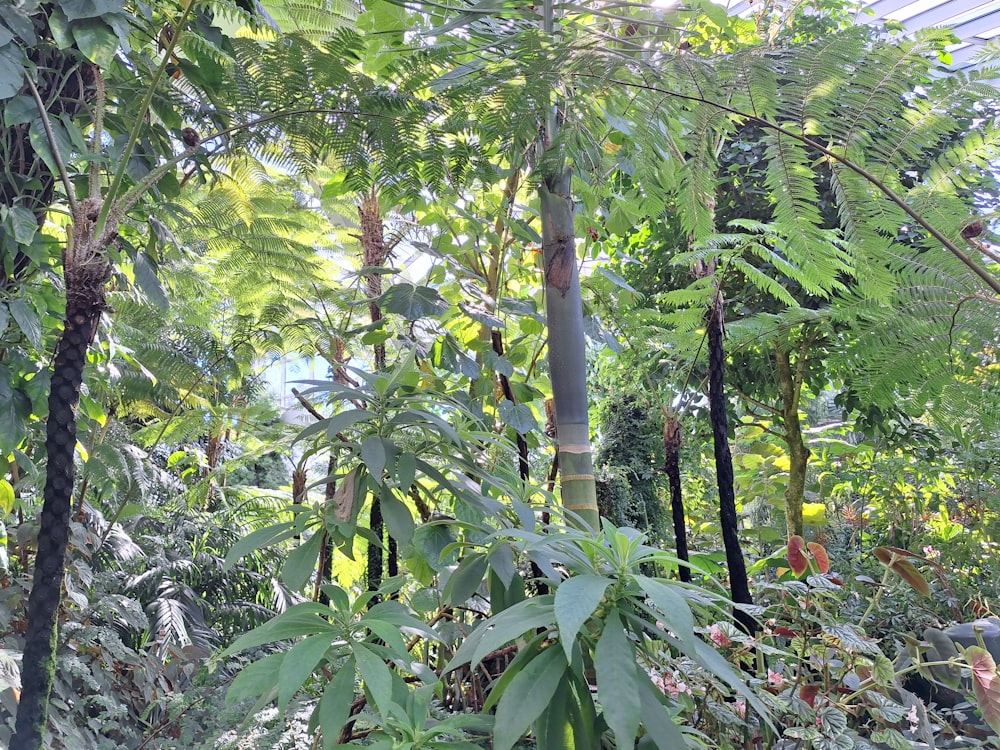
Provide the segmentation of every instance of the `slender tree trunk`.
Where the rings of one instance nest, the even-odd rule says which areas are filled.
[[[384,232],[377,191],[373,189],[363,196],[359,209],[363,255],[363,262],[366,267],[380,267],[385,263],[388,253],[384,239]],[[384,577],[384,564],[383,547],[369,543],[367,561],[367,585],[370,590],[378,589]],[[368,305],[372,324],[376,324],[384,318],[377,300],[382,294],[382,276],[377,273],[369,273],[366,277],[366,290],[369,300]],[[369,528],[379,540],[384,540],[385,532],[379,498],[375,495],[372,500]],[[376,343],[374,347],[374,367],[377,373],[386,370],[386,349],[384,343]]]
[[[725,370],[724,327],[724,302],[721,290],[717,288],[706,320],[708,331],[710,419],[712,426],[720,509],[720,522],[729,575],[731,596],[736,604],[752,604],[745,562],[739,538],[739,520],[736,509],[734,472],[728,434],[727,401],[724,388]],[[734,614],[737,623],[749,634],[753,635],[758,630],[758,624],[754,618],[738,608]],[[702,268],[701,275],[710,275],[715,270]]]
[[[522,481],[526,483],[530,479],[529,451],[527,441],[524,434],[516,431],[516,442],[519,460],[519,475]],[[513,404],[517,403],[508,377],[502,373],[498,373],[500,387],[505,399]],[[494,329],[490,332],[493,351],[499,356],[504,356],[504,351],[502,335],[499,330]]]
[[[794,371],[790,359],[790,354],[777,343],[773,345],[778,369],[782,419],[789,460],[789,477],[785,493],[785,511],[787,536],[802,535],[804,530],[803,513],[805,482],[810,451],[805,444],[799,414],[799,405],[806,361],[805,347],[809,346],[805,341],[800,349]]]
[[[75,477],[74,459],[76,444],[77,412],[87,352],[94,338],[101,315],[107,309],[105,285],[112,271],[104,250],[111,239],[103,242],[93,236],[93,224],[100,206],[100,202],[89,199],[81,202],[69,233],[69,244],[63,260],[67,302],[63,332],[57,343],[52,369],[46,444],[47,466],[33,583],[27,606],[27,629],[23,657],[23,686],[10,750],[39,750],[47,721],[48,703],[55,674],[58,619]]]
[[[682,494],[679,458],[683,438],[680,421],[674,417],[668,417],[665,424],[663,440],[665,455],[665,472],[668,477],[670,499],[676,554],[681,561],[689,562],[689,555],[687,541],[685,511]],[[679,568],[679,577],[682,582],[690,582],[691,578],[690,568],[682,564]]]

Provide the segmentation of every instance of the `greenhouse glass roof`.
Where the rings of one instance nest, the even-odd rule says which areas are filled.
[[[953,68],[964,68],[972,64],[976,55],[985,44],[1000,37],[1000,0],[876,0],[866,3],[867,13],[859,15],[858,21],[871,23],[886,20],[892,20],[901,23],[908,32],[926,28],[945,27],[952,29],[961,42],[950,47]],[[728,6],[731,13],[740,13],[750,8],[752,3],[745,0],[730,0]]]

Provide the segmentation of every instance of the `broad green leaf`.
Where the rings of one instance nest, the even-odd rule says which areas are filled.
[[[635,295],[639,295],[639,292],[633,287],[621,276],[617,273],[603,266],[598,266],[596,271],[617,286]]]
[[[971,669],[973,680],[973,686],[977,704],[984,719],[994,731],[1000,732],[1000,680],[997,673],[997,666],[990,652],[980,646],[970,646],[965,651],[965,658]]]
[[[240,539],[230,550],[227,554],[224,561],[223,572],[230,570],[235,563],[246,555],[289,538],[295,534],[295,522],[284,522],[259,529]]]
[[[529,407],[523,404],[517,404],[506,400],[501,402],[498,407],[498,412],[502,421],[509,426],[522,435],[533,431],[537,429],[538,425],[533,413]]]
[[[454,605],[459,605],[463,604],[474,595],[484,580],[488,565],[486,557],[481,553],[471,553],[462,560],[458,567],[450,576],[445,586],[443,594],[446,601]]]
[[[349,658],[336,672],[333,678],[325,688],[317,708],[319,724],[323,737],[323,744],[324,750],[331,750],[335,744],[344,725],[350,716],[351,705],[354,699],[355,691],[355,676],[356,664],[354,658]]]
[[[633,747],[640,721],[641,707],[640,689],[641,685],[634,647],[627,637],[617,608],[612,608],[595,651],[594,662],[596,672],[598,695],[606,722],[614,734],[618,747]]]
[[[8,453],[16,448],[27,433],[26,422],[30,413],[31,407],[30,400],[18,389],[12,388],[9,373],[5,367],[0,366],[0,453]]]
[[[392,680],[390,672],[382,658],[362,643],[353,643],[352,646],[361,676],[377,710],[385,715],[391,703],[392,689]]]
[[[667,627],[680,639],[691,646],[697,638],[694,632],[694,617],[686,600],[670,585],[645,576],[636,576],[637,582],[662,615],[663,621]]]
[[[278,706],[283,709],[303,686],[307,679],[321,662],[324,656],[331,646],[332,639],[330,634],[322,634],[308,637],[294,645],[287,653],[287,657],[282,663],[278,673]]]
[[[640,688],[639,695],[641,706],[641,717],[645,732],[645,736],[650,738],[659,750],[673,750],[688,747],[683,735],[673,720],[667,708],[659,701],[655,686],[644,674],[640,679]]]
[[[559,585],[555,593],[554,606],[555,619],[559,629],[559,635],[567,660],[570,660],[574,641],[580,630],[597,608],[604,596],[606,590],[611,581],[604,577],[593,575],[582,575],[570,578]]]
[[[400,489],[404,492],[408,492],[413,484],[416,473],[416,458],[414,453],[407,451],[399,454],[396,461],[395,478]]]
[[[226,705],[233,705],[247,698],[254,698],[263,694],[274,687],[277,683],[279,673],[287,652],[279,652],[268,656],[247,666],[235,678],[226,693]]]
[[[551,626],[554,622],[554,613],[551,595],[529,599],[514,605],[495,616],[479,624],[462,643],[449,665],[446,671],[450,671],[464,664],[477,665],[490,653],[523,635],[537,629]]]
[[[391,490],[382,494],[381,499],[381,511],[389,534],[402,545],[408,545],[412,539],[415,528],[414,521],[410,509],[393,494]]]
[[[315,571],[324,536],[323,532],[316,530],[305,543],[298,546],[289,554],[282,568],[282,578],[292,591],[300,591]]]
[[[23,54],[17,45],[9,43],[0,47],[0,101],[15,97],[19,92],[22,85],[25,72],[24,64],[25,60]]]
[[[124,5],[120,0],[62,0],[60,6],[69,21],[81,19],[97,18],[108,14],[121,13]]]
[[[7,210],[15,241],[19,244],[24,245],[30,245],[33,240],[38,229],[38,224],[35,215],[29,210],[21,206],[11,206]]]
[[[269,643],[322,633],[340,633],[338,629],[325,618],[331,613],[329,607],[315,602],[305,602],[293,606],[262,625],[243,635],[223,652],[222,656],[231,656],[245,650]]]
[[[425,286],[417,286],[405,282],[392,285],[381,297],[379,302],[385,311],[401,315],[408,320],[413,320],[443,314],[449,307],[448,303],[435,289]]]
[[[84,21],[79,21],[71,25],[71,31],[77,46],[87,59],[103,68],[109,68],[119,45],[117,34],[106,24],[98,18],[94,18]]]
[[[507,377],[513,376],[514,372],[514,366],[507,357],[497,355],[491,348],[483,353],[483,363],[484,367]]]
[[[18,298],[8,302],[8,310],[22,332],[35,348],[42,348],[42,326],[38,313],[24,299]]]
[[[380,436],[370,436],[363,442],[361,450],[361,457],[371,476],[377,483],[381,484],[383,471],[384,471],[387,458],[387,452],[385,442]]]
[[[40,119],[32,121],[29,130],[29,141],[36,152],[51,172],[55,174],[59,173],[59,167],[45,130]],[[68,160],[73,150],[71,140],[61,120],[54,118],[50,118],[49,122],[55,142],[56,148],[64,165]]]
[[[361,623],[368,624],[371,620],[376,619],[392,625],[398,629],[418,633],[431,640],[440,641],[441,636],[422,620],[411,614],[404,605],[394,600],[388,600],[372,606],[361,619]]]
[[[497,708],[493,750],[511,750],[551,701],[556,690],[564,678],[567,664],[561,649],[551,646],[540,651],[511,681],[500,700]]]
[[[133,265],[133,269],[136,285],[159,310],[166,310],[169,305],[166,290],[159,278],[155,264],[146,252],[141,252],[136,255]]]

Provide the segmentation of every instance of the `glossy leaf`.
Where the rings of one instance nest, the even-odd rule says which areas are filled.
[[[392,679],[391,674],[383,659],[362,643],[354,643],[352,646],[359,670],[365,685],[377,709],[384,714],[387,710],[391,702],[392,690]]]
[[[279,669],[277,682],[278,690],[278,707],[284,707],[303,686],[307,679],[321,662],[324,656],[330,647],[332,640],[330,634],[322,634],[308,637],[294,645],[288,652]]]

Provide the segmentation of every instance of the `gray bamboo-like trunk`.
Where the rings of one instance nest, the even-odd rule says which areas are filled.
[[[582,304],[574,234],[572,200],[570,195],[571,173],[569,168],[564,166],[547,178],[540,189],[546,307],[548,330],[548,358],[554,405],[562,503],[592,528],[600,527],[588,418],[587,369]]]

